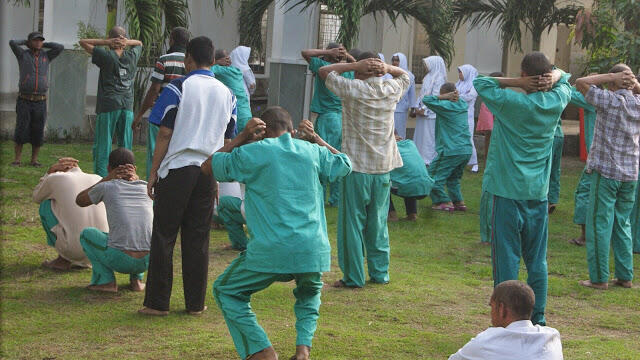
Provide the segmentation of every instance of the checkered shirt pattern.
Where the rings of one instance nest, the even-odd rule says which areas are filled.
[[[403,163],[395,141],[394,132],[394,112],[397,103],[410,86],[410,77],[405,73],[395,78],[385,79],[378,77],[372,77],[365,80],[343,78],[336,72],[330,72],[325,81],[325,86],[342,100],[342,151],[351,159],[353,171],[369,174],[383,174],[389,172],[395,168],[402,167]]]
[[[619,181],[636,181],[638,177],[640,154],[640,95],[635,95],[629,90],[618,90],[614,92],[609,90],[604,90],[592,85],[584,98],[596,108],[597,116],[592,143],[587,162],[587,169],[598,171],[604,177]]]

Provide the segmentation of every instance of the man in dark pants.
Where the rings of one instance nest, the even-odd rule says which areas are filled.
[[[48,73],[49,63],[63,51],[63,45],[52,42],[44,42],[45,38],[40,32],[31,32],[26,40],[10,40],[9,44],[18,61],[19,69],[19,96],[16,103],[16,124],[14,136],[15,146],[15,158],[11,165],[20,166],[23,145],[31,142],[32,148],[31,165],[38,167],[42,166],[37,160],[38,153],[44,139],[44,128],[46,120],[46,94],[48,87]],[[48,47],[47,51],[41,50]],[[27,49],[21,48],[26,45]]]
[[[146,315],[168,315],[173,275],[173,250],[178,232],[181,231],[182,266],[186,311],[193,315],[201,314],[206,308],[204,304],[207,282],[209,235],[213,207],[214,183],[212,176],[201,173],[200,165],[218,149],[224,145],[224,138],[231,138],[235,131],[236,100],[230,90],[214,77],[210,69],[214,61],[214,46],[208,37],[196,37],[187,44],[185,60],[186,76],[172,81],[161,94],[157,103],[166,105],[156,141],[152,167],[148,181],[148,193],[154,200],[154,214],[149,267],[143,308],[139,312]]]

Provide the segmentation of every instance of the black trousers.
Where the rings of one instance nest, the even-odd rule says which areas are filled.
[[[182,267],[184,293],[186,309],[190,311],[199,311],[203,309],[207,286],[209,238],[213,204],[213,177],[202,174],[199,166],[188,166],[170,170],[168,175],[157,183],[155,190],[153,229],[151,243],[149,268],[147,277],[144,306],[156,310],[165,311],[169,310],[173,276],[173,252],[179,229],[181,233]]]
[[[46,119],[46,100],[38,101],[31,101],[18,97],[16,103],[16,124],[14,134],[14,142],[20,144],[31,143],[33,147],[41,147],[44,141],[44,130]]]
[[[407,215],[410,214],[417,214],[417,201],[426,197],[427,196],[422,196],[420,197],[403,197],[405,205]],[[393,204],[392,197],[390,194],[389,209],[389,211],[395,211],[395,208]],[[391,194],[396,194],[397,196],[397,189],[391,189]]]

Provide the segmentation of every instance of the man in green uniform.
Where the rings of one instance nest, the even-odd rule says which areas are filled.
[[[588,205],[590,186],[590,176],[585,165],[574,194],[574,213],[573,222],[581,227],[581,236],[568,241],[571,243],[580,246],[585,246],[585,235],[586,213]],[[583,109],[584,111],[584,136],[587,153],[589,152],[593,138],[593,134],[596,117],[596,112],[594,107],[586,101],[583,95],[574,87],[572,87],[571,99],[570,103]]]
[[[517,279],[522,256],[528,271],[527,281],[535,293],[536,299],[531,321],[535,324],[546,325],[544,313],[546,302],[548,278],[546,256],[548,233],[548,214],[547,199],[553,137],[561,114],[571,98],[571,88],[567,81],[570,75],[554,69],[545,55],[539,52],[533,52],[524,57],[521,64],[522,77],[518,78],[500,78],[482,77],[474,80],[474,86],[490,111],[495,115],[493,133],[483,180],[481,206],[481,225],[492,224],[480,230],[490,232],[487,236],[491,239],[494,286],[504,281]],[[526,93],[501,88],[501,86],[523,88]]]
[[[468,104],[460,98],[454,83],[444,83],[440,89],[440,96],[426,96],[421,100],[429,109],[436,113],[436,150],[438,154],[429,168],[434,179],[434,186],[430,194],[433,204],[432,209],[437,210],[451,211],[455,210],[462,211],[466,210],[460,187],[460,181],[464,169],[472,154],[472,145],[468,128]],[[444,190],[445,182],[448,190],[448,195]]]
[[[244,82],[243,75],[241,70],[231,65],[231,59],[227,51],[223,49],[219,49],[215,51],[215,65],[211,67],[211,70],[217,79],[230,89],[236,98],[237,104],[237,115],[238,119],[236,127],[237,133],[240,133],[244,128],[247,122],[251,119],[252,115],[249,100],[244,89]]]
[[[391,186],[391,193],[404,198],[405,207],[408,221],[417,221],[417,201],[429,195],[434,183],[428,172],[423,160],[415,144],[412,140],[404,140],[396,134],[397,147],[403,162],[403,166],[395,169],[390,172]],[[388,221],[397,221],[398,219],[392,199],[390,197],[389,208]]]
[[[109,31],[109,39],[83,39],[79,41],[79,45],[92,55],[92,62],[100,68],[96,106],[96,120],[93,150],[94,173],[106,178],[108,173],[107,168],[108,158],[111,151],[112,137],[116,134],[118,146],[131,150],[132,146],[133,101],[134,101],[133,85],[139,59],[142,51],[142,43],[138,40],[130,40],[126,38],[126,32],[122,27],[116,26]],[[108,50],[98,46],[109,46]]]
[[[608,289],[609,277],[609,253],[612,246],[615,263],[615,275],[614,284],[631,289],[633,276],[633,248],[630,217],[635,199],[637,182],[639,171],[640,149],[640,85],[627,65],[617,64],[606,74],[589,76],[576,80],[576,87],[595,108],[597,113],[593,139],[587,162],[587,172],[591,172],[591,183],[585,228],[586,232],[586,246],[589,271],[589,280],[581,281],[580,285],[603,290]],[[604,84],[608,85],[606,90],[597,87]]]
[[[549,214],[553,213],[559,200],[560,186],[561,164],[564,141],[564,135],[561,123],[561,119],[559,119],[555,131],[551,156],[551,168],[549,184],[548,201],[548,210]]]
[[[281,107],[270,107],[262,115],[262,120],[254,118],[249,121],[244,130],[202,165],[203,172],[212,172],[218,181],[237,181],[246,184],[246,216],[251,238],[246,252],[241,253],[217,279],[213,287],[213,294],[222,312],[239,355],[243,359],[277,359],[277,355],[265,332],[258,324],[250,306],[251,295],[266,288],[275,282],[297,281],[294,289],[297,338],[295,359],[308,359],[319,313],[322,273],[330,270],[330,245],[328,241],[320,177],[334,181],[351,173],[351,164],[346,155],[339,153],[313,132],[313,125],[305,120],[300,127],[303,137],[319,145],[292,138],[293,127],[290,115]],[[246,144],[265,136],[264,140]]]
[[[310,110],[318,115],[315,121],[315,127],[319,136],[336,149],[340,150],[342,141],[342,106],[341,99],[329,90],[327,88],[323,79],[318,76],[319,69],[323,66],[341,62],[345,60],[350,63],[355,62],[355,60],[345,49],[341,44],[333,43],[329,43],[326,49],[308,49],[301,52],[302,57],[306,60],[309,65],[309,69],[315,77],[314,84],[314,90]],[[328,201],[331,206],[337,206],[339,198],[339,186],[336,184],[329,184],[323,183],[323,188],[325,192],[325,199],[327,186],[329,186],[329,197]],[[353,71],[340,74],[345,78],[352,79],[355,77]]]
[[[226,230],[227,230],[232,249],[242,251],[246,250],[248,239],[245,233],[243,225],[246,224],[246,220],[244,216],[243,205],[243,200],[235,196],[221,196],[218,203],[217,210],[220,223],[224,225]]]

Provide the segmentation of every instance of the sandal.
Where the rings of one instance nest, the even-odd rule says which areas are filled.
[[[569,243],[572,244],[579,246],[583,246],[585,245],[585,241],[584,241],[579,238],[576,238],[568,240]]]
[[[443,203],[439,205],[435,205],[431,207],[432,210],[441,211],[445,211],[450,212],[454,211],[455,208],[451,206],[444,203]]]
[[[464,212],[468,210],[467,209],[466,205],[454,205],[454,211],[460,211]]]

